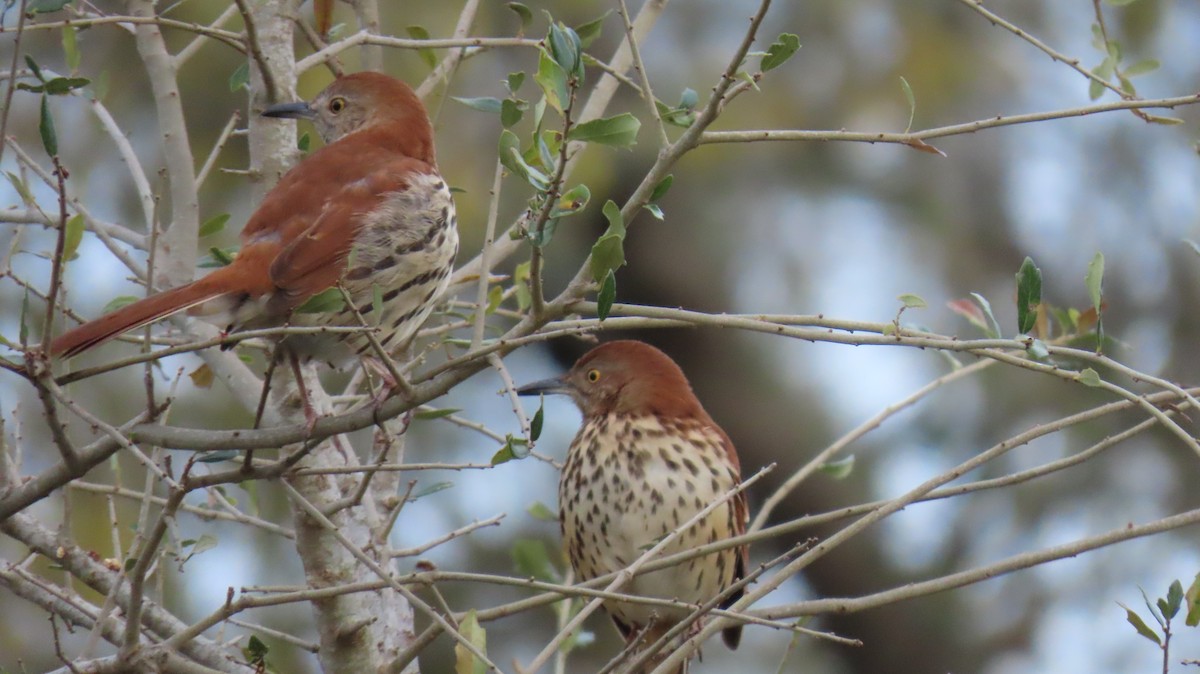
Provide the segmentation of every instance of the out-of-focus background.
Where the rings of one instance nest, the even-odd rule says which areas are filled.
[[[940,333],[979,334],[945,304],[976,291],[989,298],[1008,334],[1015,333],[1014,274],[1026,255],[1042,268],[1046,301],[1061,307],[1088,307],[1084,273],[1095,252],[1104,253],[1109,354],[1138,369],[1187,385],[1198,379],[1200,259],[1184,240],[1200,238],[1197,110],[1180,108],[1181,126],[1147,124],[1126,111],[1017,126],[936,140],[945,158],[900,146],[839,143],[759,143],[704,146],[677,165],[661,223],[643,214],[629,230],[626,267],[618,273],[619,301],[729,312],[815,314],[848,319],[891,321],[902,293],[918,293],[930,306],[904,318]],[[888,672],[988,674],[1161,671],[1161,652],[1127,625],[1120,601],[1145,613],[1139,588],[1157,598],[1175,578],[1187,585],[1200,569],[1195,533],[1188,529],[1123,544],[949,592],[857,614],[822,617],[809,625],[865,642],[856,649],[751,627],[736,656],[714,640],[693,672]],[[800,36],[799,54],[731,105],[715,128],[903,131],[910,123],[902,76],[916,97],[912,129],[1089,104],[1087,80],[953,0],[776,2],[764,24],[758,49],[784,31]],[[771,600],[859,596],[1197,507],[1198,459],[1166,432],[1153,430],[1067,472],[1014,487],[910,507],[826,556]],[[751,491],[752,507],[820,448],[949,369],[941,355],[909,349],[815,344],[723,329],[623,333],[654,343],[680,362],[711,414],[735,440],[746,474],[773,462],[777,469]],[[813,477],[775,512],[774,522],[894,495],[1029,427],[1109,400],[1097,391],[1013,368],[997,367],[950,385],[851,446],[856,468],[847,480]],[[476,519],[507,513],[502,523],[436,549],[424,556],[441,568],[514,574],[513,541],[532,538],[557,551],[557,525],[526,513],[535,501],[554,507],[557,472],[546,463],[528,459],[481,471],[413,473],[420,486],[453,483],[404,509],[395,543],[413,546]],[[481,244],[500,121],[446,97],[505,96],[504,75],[537,68],[534,50],[497,49],[464,62],[448,89],[431,99],[442,171],[457,188],[464,262]],[[758,4],[741,0],[694,0],[670,5],[642,52],[654,90],[670,102],[689,86],[704,100]],[[213,535],[218,542],[167,582],[168,606],[193,621],[224,602],[226,586],[295,583],[302,577],[289,542],[238,527],[183,517],[180,536]],[[1168,0],[1143,0],[1127,5],[1101,3],[1109,34],[1121,41],[1126,64],[1153,57],[1162,67],[1134,81],[1143,97],[1184,95],[1200,88],[1200,4]],[[133,38],[122,26],[98,26],[79,33],[83,76],[107,82],[107,103],[147,167],[161,166],[156,118]],[[626,197],[655,158],[655,133],[647,123],[633,151],[590,148],[576,177],[592,186],[592,207],[563,226],[548,249],[548,288],[555,292],[572,276],[604,226],[598,205]],[[81,99],[54,99],[63,157],[74,189],[103,220],[142,221],[126,169]],[[202,158],[233,110],[245,110],[245,92],[230,92],[229,77],[244,61],[238,53],[213,43],[179,74],[196,156]],[[1087,1],[1006,0],[986,6],[1087,68],[1104,58],[1093,45],[1094,7]],[[0,594],[0,668],[38,672],[57,666],[41,614],[11,595]],[[138,291],[99,242],[88,235],[65,280],[73,306],[92,317],[113,297]],[[1062,432],[1016,450],[972,478],[999,476],[1081,450],[1139,419],[1131,413]],[[416,421],[409,435],[408,461],[487,462],[498,447],[484,437],[434,421]],[[13,377],[0,376],[0,410],[31,471],[53,460],[32,391]],[[517,429],[498,377],[489,370],[437,402],[503,433]],[[497,663],[527,662],[553,630],[553,614],[548,610],[488,624],[488,649]],[[76,399],[108,419],[122,419],[142,406],[141,369],[131,368],[75,388]],[[171,420],[178,425],[246,426],[250,417],[219,389],[197,390],[185,377]],[[202,217],[231,212],[230,231],[207,245],[228,245],[253,205],[243,175],[213,175],[201,193]],[[384,2],[382,32],[403,36],[412,24],[449,36],[460,3]],[[558,373],[589,345],[566,341],[519,351],[505,361],[519,383]],[[73,493],[70,535],[104,554],[110,535],[99,497]],[[560,459],[580,418],[566,400],[548,400],[540,451]],[[575,652],[569,671],[595,671],[620,648],[605,618],[587,623],[597,642]],[[524,596],[513,588],[450,584],[442,590],[455,609],[489,606]],[[45,284],[52,238],[26,231],[13,269]],[[575,26],[615,8],[613,1],[528,2]],[[16,93],[8,133],[37,149],[37,96]],[[504,3],[488,2],[474,28],[475,35],[512,36],[520,22]],[[21,46],[47,68],[64,71],[58,32],[30,31]],[[189,0],[163,12],[181,21],[209,22],[227,6],[224,0]],[[289,608],[255,614],[266,625],[312,638],[307,612]],[[15,336],[23,292],[0,278],[0,333]],[[386,70],[416,83],[429,69],[414,52],[388,50]],[[1200,659],[1200,637],[1178,621],[1171,660]],[[832,534],[837,524],[755,546],[753,557],[764,561],[802,538]],[[422,658],[426,672],[450,671],[454,660],[445,638]],[[608,58],[621,35],[613,14],[590,52]],[[528,193],[512,182],[501,205],[502,222],[518,214]],[[259,484],[253,498],[267,515],[282,512],[276,487]],[[285,671],[315,671],[315,662],[278,646]],[[245,143],[235,137],[218,165],[244,167]],[[330,77],[315,69],[302,78],[299,94],[311,97]],[[626,90],[612,108],[646,117],[641,103]],[[53,522],[65,505],[55,498],[34,510]],[[102,363],[129,348],[109,345],[83,362]],[[20,203],[10,185],[0,182],[0,207]],[[196,367],[194,358],[167,359],[165,371]],[[8,249],[14,227],[0,223],[0,247]],[[0,554],[12,561],[18,550],[4,538]],[[176,50],[191,37],[166,31]],[[17,170],[9,152],[0,169]]]

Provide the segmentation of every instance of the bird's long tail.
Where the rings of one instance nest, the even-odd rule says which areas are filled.
[[[69,358],[127,332],[214,298],[225,293],[211,279],[212,274],[200,280],[146,297],[71,330],[51,341],[49,355],[56,357]]]

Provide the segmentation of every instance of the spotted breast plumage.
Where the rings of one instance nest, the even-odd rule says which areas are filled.
[[[703,409],[679,367],[659,350],[641,342],[617,341],[601,345],[581,357],[565,376],[520,387],[521,394],[563,393],[571,396],[583,412],[584,423],[569,447],[559,486],[560,521],[565,548],[580,581],[623,570],[666,536],[682,527],[712,503],[722,501],[693,525],[679,532],[661,551],[662,557],[729,539],[745,532],[748,511],[743,493],[732,494],[741,483],[739,463],[732,442]],[[624,591],[632,595],[675,600],[696,606],[720,597],[719,606],[728,606],[742,596],[737,581],[746,575],[747,547],[735,546],[685,561],[678,565],[635,576]],[[688,606],[668,606],[609,600],[603,604],[624,637],[644,649],[693,613]],[[740,640],[741,626],[731,626],[722,633],[727,644],[735,649]]]

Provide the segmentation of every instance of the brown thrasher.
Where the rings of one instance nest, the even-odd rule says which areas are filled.
[[[415,332],[447,286],[458,246],[455,210],[449,189],[436,168],[431,125],[424,107],[408,85],[383,74],[364,72],[337,78],[312,101],[277,105],[264,110],[265,117],[310,118],[327,144],[286,173],[265,198],[241,231],[241,248],[233,262],[196,281],[149,296],[63,334],[51,342],[50,355],[68,358],[135,328],[184,310],[231,330],[276,327],[284,324],[362,326],[350,305],[327,313],[292,313],[310,298],[341,283],[366,321],[381,328],[379,340],[385,348],[396,348]],[[363,333],[289,337],[283,343],[292,354],[335,362],[366,353],[370,344]]]
[[[614,341],[598,346],[581,357],[565,375],[520,387],[519,395],[557,393],[569,395],[583,412],[583,425],[570,445],[559,484],[560,525],[568,556],[579,580],[584,581],[626,568],[660,540],[741,483],[740,468],[735,448],[727,435],[706,413],[679,367],[659,349],[638,341]],[[693,559],[676,566],[636,576],[623,591],[633,595],[703,604],[724,593],[747,573],[748,547],[740,546]],[[606,600],[604,605],[626,642],[641,641],[640,648],[647,647],[689,615],[689,610]],[[744,493],[738,493],[669,543],[661,554],[667,556],[740,535],[745,532],[748,510]],[[738,647],[741,625],[725,628],[723,638],[730,648]],[[738,588],[720,602],[726,608],[743,595]]]

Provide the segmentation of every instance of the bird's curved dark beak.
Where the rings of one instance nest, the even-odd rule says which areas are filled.
[[[571,389],[564,377],[558,377],[538,381],[522,386],[516,389],[516,393],[523,396],[545,394],[571,394]]]
[[[310,119],[314,117],[317,112],[306,102],[302,101],[300,102],[286,103],[270,106],[260,114],[265,117],[298,119],[301,118]]]

